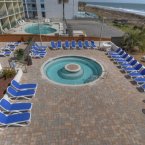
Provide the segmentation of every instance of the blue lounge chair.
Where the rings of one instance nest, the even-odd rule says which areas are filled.
[[[145,84],[144,84],[139,87],[142,88],[145,92]]]
[[[16,47],[15,45],[8,45],[11,51],[13,51],[17,48]]]
[[[91,47],[94,49],[97,49],[97,47],[94,41],[92,39],[91,43]]]
[[[7,114],[7,115],[1,112],[0,113],[0,127],[4,127],[15,126],[20,126],[20,127],[28,125],[31,121],[31,114],[28,112],[21,113],[11,114]],[[3,129],[5,128],[0,128]]]
[[[129,73],[129,75],[131,78],[144,77],[145,77],[145,69],[142,70],[138,72],[133,72]]]
[[[118,54],[118,56],[123,54],[124,52],[125,51],[121,49],[118,53],[111,53],[110,52],[109,57],[113,56],[117,56]]]
[[[79,49],[83,49],[83,43],[80,39],[78,42],[78,47]]]
[[[125,60],[116,60],[116,61],[119,65],[126,64],[127,64],[134,59],[132,56],[130,56]]]
[[[46,52],[42,52],[32,49],[31,52],[36,54],[45,55],[48,53]]]
[[[64,44],[64,48],[66,49],[70,49],[70,43],[67,39]]]
[[[107,54],[109,55],[111,55],[116,54],[114,55],[119,54],[120,50],[121,52],[122,50],[123,49],[119,48],[114,51],[108,51]]]
[[[73,40],[71,42],[71,48],[74,49],[76,48],[76,42],[77,41]]]
[[[133,67],[136,65],[137,65],[138,61],[137,60],[134,60],[130,61],[130,62],[125,64],[121,64],[121,66],[122,68]]]
[[[62,47],[62,43],[59,39],[59,41],[57,41],[57,49],[61,49]]]
[[[14,89],[19,91],[24,90],[33,89],[37,89],[37,84],[29,84],[31,83],[25,84],[21,84],[14,80],[12,80],[11,83],[11,85]]]
[[[123,68],[124,71],[127,72],[127,73],[140,71],[140,69],[144,66],[141,64],[136,65],[135,67],[131,67]]]
[[[33,89],[29,90],[17,91],[10,86],[7,88],[7,94],[8,94],[10,99],[17,99],[21,98],[28,99],[33,98],[31,97],[35,96],[36,90]]]
[[[31,52],[41,54],[46,54],[48,52],[44,51],[39,51],[32,49]]]
[[[46,49],[41,49],[34,46],[32,46],[32,50],[34,50],[42,52],[46,52]]]
[[[138,85],[143,84],[145,84],[145,77],[137,77],[139,78],[135,78],[134,80]]]
[[[47,49],[47,46],[43,46],[39,45],[36,43],[34,43],[34,47],[35,46],[40,49]]]
[[[118,58],[122,57],[125,53],[122,49],[121,53],[120,51],[119,54],[113,54],[109,56],[112,58]]]
[[[10,103],[8,99],[2,98],[0,101],[0,107],[3,111],[4,112],[8,113],[23,112],[30,111],[32,108],[32,103],[21,103],[23,102],[15,103]]]
[[[88,49],[92,48],[91,47],[91,46],[88,40],[85,40],[84,43],[84,47]]]
[[[36,54],[45,55],[47,54],[47,52],[43,52],[37,51],[32,49],[31,52]]]
[[[32,52],[31,54],[30,52],[30,56],[33,58],[44,58],[45,57],[47,53],[42,54],[38,53],[36,53]]]
[[[51,47],[53,50],[57,49],[56,44],[54,41],[49,42],[51,43]]]
[[[119,57],[112,57],[114,61],[126,60],[129,55],[126,53],[125,53]]]
[[[13,53],[10,51],[2,51],[1,53],[0,51],[0,56],[4,57],[9,56]]]
[[[14,42],[14,45],[17,46],[23,43],[21,42]]]

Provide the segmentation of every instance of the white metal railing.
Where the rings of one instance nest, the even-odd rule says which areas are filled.
[[[7,13],[5,4],[4,4],[0,6],[0,18],[8,15],[7,14]]]
[[[3,17],[7,15],[6,7],[4,3],[3,5],[0,6],[0,17]]]
[[[18,13],[19,12],[19,8],[13,8],[15,9],[15,13]]]
[[[9,26],[9,22],[8,22],[2,25],[2,27],[3,29],[11,27]]]
[[[26,3],[36,3],[36,0],[26,0]]]
[[[8,14],[10,15],[14,14],[14,10],[11,8],[12,9],[8,9]]]
[[[37,11],[37,8],[28,7],[28,9],[26,10],[31,11]]]

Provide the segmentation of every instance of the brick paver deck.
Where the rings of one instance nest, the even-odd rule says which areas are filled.
[[[112,63],[103,52],[95,50],[59,50],[55,51],[49,50],[46,58],[33,60],[33,65],[28,67],[28,72],[23,75],[22,82],[33,82],[39,84],[36,96],[30,101],[33,102],[32,117],[32,121],[30,125],[26,127],[11,127],[1,132],[0,137],[0,145],[145,145],[145,115],[142,111],[145,106],[143,101],[145,98],[145,94],[140,92],[136,89],[136,85],[133,85],[130,81],[130,79],[127,79],[124,74],[120,72],[116,65]],[[43,63],[50,58],[55,57],[61,55],[67,55],[73,54],[88,56],[96,59],[104,66],[105,70],[105,74],[103,78],[93,85],[80,87],[66,87],[53,84],[43,79],[40,69]],[[5,58],[0,58],[0,60],[3,64]]]

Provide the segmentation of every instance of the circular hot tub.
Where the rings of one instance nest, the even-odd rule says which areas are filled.
[[[42,69],[44,74],[46,78],[52,82],[59,84],[70,85],[83,85],[96,81],[101,76],[103,72],[103,68],[101,64],[92,59],[86,57],[80,56],[62,56],[64,57],[60,57],[49,60],[44,64]]]

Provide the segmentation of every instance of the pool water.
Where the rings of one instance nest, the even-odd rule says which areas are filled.
[[[32,24],[30,25],[29,25],[25,27],[25,31],[26,33],[37,34],[48,34],[55,33],[57,30],[53,28],[50,28],[52,27],[48,24]]]
[[[100,64],[93,60],[85,57],[79,56],[64,56],[62,57],[56,58],[50,61],[49,61],[44,65],[43,70],[46,77],[50,80],[56,83],[62,84],[75,85],[80,85],[89,83],[94,81],[100,77],[102,73],[103,70]],[[71,68],[72,66],[72,70],[67,69],[69,68],[71,69]],[[76,67],[76,71],[75,69]]]

